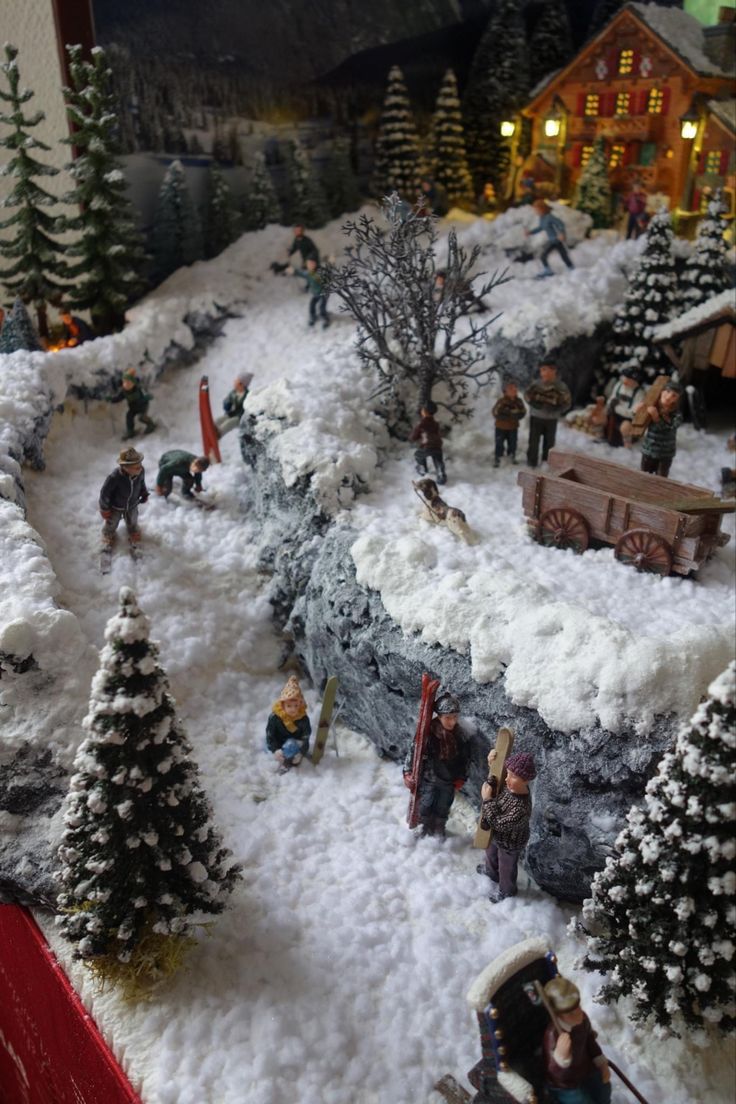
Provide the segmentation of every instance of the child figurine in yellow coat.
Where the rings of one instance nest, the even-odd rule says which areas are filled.
[[[297,766],[308,751],[311,726],[307,711],[307,706],[296,677],[292,675],[288,680],[278,699],[274,704],[267,723],[266,736],[267,748],[279,763],[280,773],[284,773],[293,766]]]

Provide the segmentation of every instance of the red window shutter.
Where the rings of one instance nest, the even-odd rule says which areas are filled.
[[[703,174],[705,171],[706,161],[707,155],[705,151],[701,151],[698,156],[695,173],[699,174]]]
[[[637,49],[633,49],[633,54],[632,69],[631,76],[635,77],[639,75],[639,67],[641,60],[641,51]]]
[[[587,94],[583,93],[578,94],[577,109],[577,116],[585,116],[585,109],[586,95]]]
[[[663,94],[662,109],[661,114],[665,115],[668,113],[670,100],[671,91],[669,87],[665,86],[663,90]]]
[[[729,150],[727,149],[723,151],[722,150],[721,155],[719,169],[719,175],[723,176],[727,175],[728,171],[729,159]]]
[[[638,163],[638,159],[639,143],[631,142],[626,145],[625,148],[623,161],[623,165],[626,166],[633,163]]]
[[[603,94],[601,98],[601,107],[600,114],[603,116],[613,116],[615,111],[617,92],[609,92]]]
[[[572,167],[579,167],[581,163],[582,155],[582,143],[576,143],[572,149]]]
[[[615,47],[609,51],[606,57],[609,79],[616,76],[618,72],[619,58],[620,50]]]
[[[638,92],[638,104],[632,113],[639,114],[646,114],[647,112],[649,97],[649,90],[645,89]],[[633,97],[637,97],[637,93],[633,93]]]

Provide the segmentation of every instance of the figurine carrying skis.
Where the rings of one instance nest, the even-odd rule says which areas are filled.
[[[104,523],[102,531],[103,551],[108,560],[120,521],[124,518],[132,550],[140,542],[141,534],[138,525],[138,505],[147,502],[148,494],[145,482],[145,473],[142,464],[144,456],[132,448],[128,448],[119,453],[118,466],[106,479],[100,492],[99,507]],[[102,570],[106,566],[103,559]]]
[[[486,875],[492,882],[490,900],[494,903],[517,894],[517,880],[518,860],[529,839],[529,828],[532,806],[528,783],[536,777],[534,759],[530,753],[515,753],[506,760],[505,784],[499,786],[496,778],[491,776],[481,789],[482,806],[480,827],[493,829],[493,836],[485,854],[485,861],[476,868],[478,872]],[[489,768],[493,765],[497,752],[493,748],[488,755]]]
[[[422,759],[418,765],[414,763],[414,745],[410,745],[403,769],[405,783],[411,789],[410,780],[413,770],[418,773],[413,784],[418,788],[418,811],[423,835],[438,835],[444,838],[446,824],[456,792],[460,790],[467,779],[471,757],[470,738],[458,722],[460,706],[456,698],[447,691],[438,696],[434,703],[435,716],[431,721]]]
[[[121,390],[109,400],[113,403],[127,401],[128,409],[126,415],[126,431],[121,440],[128,440],[136,435],[135,420],[138,416],[145,426],[144,434],[151,433],[157,428],[156,424],[147,412],[152,397],[146,393],[137,377],[136,369],[128,369],[123,373]]]
[[[311,727],[306,704],[296,676],[291,675],[273,707],[267,723],[266,734],[266,743],[267,747],[279,764],[279,773],[284,773],[294,766],[298,766],[308,750]]]

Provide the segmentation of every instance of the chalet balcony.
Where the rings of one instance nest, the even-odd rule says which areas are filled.
[[[592,142],[597,136],[602,135],[611,140],[651,142],[656,142],[662,139],[664,131],[665,115],[614,115],[612,116],[571,116],[568,121],[567,137],[569,141]]]

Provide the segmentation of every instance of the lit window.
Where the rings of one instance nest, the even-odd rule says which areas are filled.
[[[616,97],[615,114],[620,116],[630,114],[630,94],[626,92],[619,92]]]
[[[713,150],[706,153],[705,168],[705,173],[714,174],[720,174],[721,154],[721,150]]]
[[[662,113],[664,95],[662,90],[654,88],[649,91],[647,103],[647,114],[658,114]]]
[[[584,112],[585,116],[597,116],[599,113],[599,107],[600,97],[596,94],[587,94],[585,100],[585,105]]]
[[[621,144],[614,144],[611,148],[609,158],[609,167],[612,168],[622,166],[625,152],[625,146]]]
[[[618,73],[621,74],[629,74],[633,71],[634,49],[625,49],[620,52],[619,56]]]
[[[590,145],[583,145],[581,152],[581,167],[585,167],[588,163],[592,154],[594,146]]]

